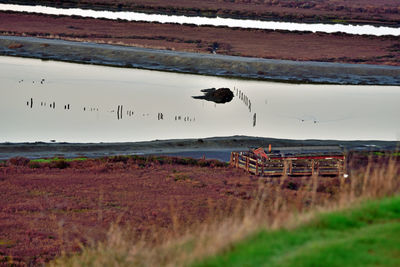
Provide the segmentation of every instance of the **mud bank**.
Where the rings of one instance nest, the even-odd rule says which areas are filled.
[[[28,37],[0,36],[0,55],[40,58],[46,60],[54,60],[121,67],[126,67],[208,75],[267,80],[293,82],[318,83],[347,84],[390,85],[400,85],[400,67],[371,65],[344,64],[338,63],[306,62],[241,57],[209,54],[204,54],[121,46],[75,42],[60,40]]]
[[[173,15],[220,17],[244,19],[255,19],[281,21],[292,21],[312,23],[324,22],[325,23],[333,23],[338,21],[347,24],[367,24],[380,25],[384,24],[392,26],[400,25],[400,12],[396,0],[375,1],[373,0],[355,0],[349,1],[341,0],[331,1],[327,0],[309,1],[267,0],[263,1],[253,0],[240,1],[238,0],[222,1],[210,0],[206,1],[184,0],[167,1],[157,0],[116,0],[112,1],[102,0],[73,0],[63,1],[41,0],[34,1],[22,0],[0,0],[0,3],[12,4],[35,5],[43,5],[61,8],[77,8],[98,10],[121,11],[141,11],[139,12]]]
[[[322,145],[341,145],[346,151],[394,151],[398,148],[399,143],[394,141],[349,141],[327,140],[297,140],[266,138],[243,136],[232,136],[230,137],[218,137],[199,139],[187,139],[159,140],[143,142],[121,143],[4,143],[0,144],[0,160],[3,160],[18,156],[30,158],[59,157],[73,158],[74,157],[89,157],[93,158],[98,157],[114,155],[132,155],[157,154],[179,156],[186,156],[196,158],[202,158],[203,156],[210,159],[217,159],[225,161],[229,161],[230,152],[236,150],[245,150],[270,144],[273,146],[299,146]]]

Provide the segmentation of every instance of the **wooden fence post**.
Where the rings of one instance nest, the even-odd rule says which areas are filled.
[[[258,163],[258,159],[256,162],[256,175],[258,175],[258,168],[259,170]]]
[[[236,168],[240,167],[239,166],[239,153],[236,153],[236,163],[235,161],[236,165]]]
[[[262,166],[261,175],[264,176],[264,168],[265,164],[264,166],[264,161],[262,161]]]
[[[311,163],[312,167],[312,173],[311,171],[312,175],[314,175],[314,171],[315,163],[313,158],[312,160],[312,165]]]
[[[344,161],[343,161],[339,159],[338,158],[337,166],[338,172],[338,176],[341,177],[343,175],[344,171],[343,165]]]

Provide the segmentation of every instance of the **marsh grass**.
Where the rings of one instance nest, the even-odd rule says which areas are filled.
[[[400,167],[397,160],[392,156],[386,162],[377,164],[371,157],[367,165],[350,173],[348,178],[340,177],[339,189],[328,199],[319,199],[317,192],[320,180],[325,179],[314,175],[305,183],[299,184],[293,201],[287,201],[285,186],[289,178],[286,176],[266,182],[260,178],[259,187],[251,204],[238,202],[232,207],[230,215],[220,214],[216,210],[207,221],[186,227],[179,225],[179,220],[172,220],[172,226],[166,230],[154,229],[149,236],[133,237],[129,229],[118,227],[118,222],[111,227],[105,240],[99,243],[94,243],[89,246],[82,246],[79,254],[63,256],[50,263],[50,266],[182,266],[194,264],[203,265],[201,260],[216,254],[228,254],[250,238],[256,238],[266,232],[284,233],[292,229],[304,228],[311,229],[309,225],[319,216],[323,216],[327,213],[354,208],[369,200],[380,199],[398,194],[400,190]],[[376,233],[376,229],[366,229],[368,235]],[[172,211],[170,215],[177,218],[179,211]],[[217,262],[211,261],[209,265],[221,265]],[[294,240],[305,237],[293,236]],[[330,223],[338,221],[334,218]],[[312,227],[321,227],[321,221],[319,226],[315,225]]]

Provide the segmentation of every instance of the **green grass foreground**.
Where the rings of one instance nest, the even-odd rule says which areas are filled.
[[[36,159],[30,160],[30,162],[45,163],[51,163],[51,162],[63,160],[67,162],[78,161],[83,161],[89,159],[87,158],[73,158],[69,159],[59,158],[48,158],[44,159]]]
[[[223,253],[193,264],[195,266],[320,266],[400,266],[400,196],[368,202],[355,209],[324,214],[320,215],[309,223],[291,230],[262,231],[235,245]]]

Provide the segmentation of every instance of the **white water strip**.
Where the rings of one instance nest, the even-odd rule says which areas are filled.
[[[400,86],[356,86],[305,84],[301,85],[184,74],[123,68],[115,68],[11,57],[0,57],[0,142],[28,142],[56,140],[60,142],[123,142],[211,137],[239,135],[293,139],[376,140],[400,140],[399,106]],[[192,98],[204,94],[199,90],[213,87],[217,88],[228,87],[234,92],[235,96],[230,102],[223,104]]]
[[[42,6],[10,5],[12,4],[0,4],[0,11],[31,12],[52,15],[60,15],[89,17],[93,18],[118,19],[133,21],[137,21],[186,24],[219,26],[275,30],[300,31],[323,32],[328,33],[341,32],[349,34],[364,35],[373,35],[378,36],[389,35],[400,36],[400,28],[384,27],[377,27],[370,25],[354,25],[332,24],[310,24],[302,23],[280,22],[252,20],[245,20],[225,18],[215,17],[217,18],[199,17],[174,16],[154,14],[149,14],[134,12],[123,12],[101,11],[78,9],[79,8],[64,9]]]

